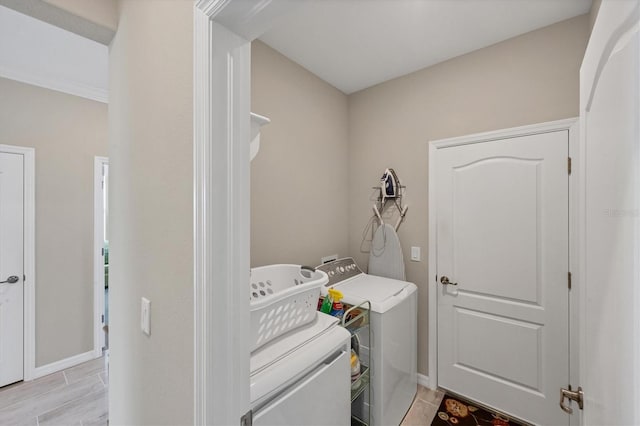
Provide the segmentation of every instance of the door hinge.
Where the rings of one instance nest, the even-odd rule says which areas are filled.
[[[572,287],[572,276],[571,272],[568,272],[568,288],[571,289]]]
[[[23,283],[26,282],[26,275],[23,275]]]
[[[104,314],[102,315],[101,316],[101,323],[104,324],[105,320]]]
[[[242,416],[240,420],[240,426],[252,426],[252,410],[250,410]]]
[[[101,250],[101,254],[103,257],[105,253],[104,252],[104,248],[102,248]]]
[[[571,157],[568,157],[567,162],[567,164],[568,174],[571,175],[572,169],[572,161]]]
[[[578,403],[578,407],[582,410],[584,405],[584,394],[582,388],[578,387],[577,391],[572,391],[571,385],[569,385],[568,388],[560,388],[560,396],[561,396],[559,405],[561,409],[567,413],[572,414],[574,410],[569,406],[565,405],[564,402],[565,398],[571,401],[574,401]]]

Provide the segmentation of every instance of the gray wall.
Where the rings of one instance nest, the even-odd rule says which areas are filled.
[[[399,230],[407,271],[407,278],[419,287],[419,314],[418,371],[426,375],[428,371],[428,271],[427,267],[428,227],[428,141],[432,140],[577,116],[579,96],[579,69],[588,39],[589,16],[583,15],[488,47],[362,91],[349,96],[349,146],[350,252],[361,266],[366,266],[368,255],[360,250],[363,231],[371,215],[370,186],[375,185],[386,167],[393,167],[407,187],[405,201],[410,207],[405,221]],[[410,246],[422,246],[422,262],[411,262],[410,259]]]
[[[193,321],[193,121],[193,1],[149,1],[130,0],[119,3],[119,27],[110,49],[109,150],[110,162],[110,245],[110,280],[112,311],[110,330],[110,424],[184,425],[193,423]],[[142,334],[139,321],[140,301],[143,296],[151,300],[151,337]]]
[[[106,104],[6,79],[0,77],[0,144],[15,145],[35,148],[36,176],[36,366],[42,366],[93,349],[93,179],[94,156],[105,156],[107,152],[107,108]]]
[[[251,266],[279,263],[292,263],[316,266],[323,256],[333,254],[348,255],[348,190],[347,179],[348,157],[348,112],[346,95],[260,41],[254,41],[252,45],[252,111],[269,117],[272,121],[262,128],[260,151],[251,163]]]

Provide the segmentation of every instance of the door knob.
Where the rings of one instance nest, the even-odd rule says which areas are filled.
[[[2,281],[0,283],[0,284],[7,283],[11,284],[15,283],[19,281],[19,277],[17,276],[11,276],[6,279],[8,280]]]
[[[440,280],[441,283],[445,285],[458,285],[458,283],[454,283],[450,282],[449,278],[446,276],[442,276]]]

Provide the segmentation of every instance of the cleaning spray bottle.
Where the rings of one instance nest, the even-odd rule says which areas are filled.
[[[327,294],[325,297],[319,310],[323,313],[328,314],[331,312],[332,308],[332,301],[331,294]]]
[[[340,318],[344,315],[344,308],[341,299],[343,298],[343,294],[339,290],[333,289],[329,289],[328,292],[331,297],[332,301],[332,308],[330,312],[330,315]]]

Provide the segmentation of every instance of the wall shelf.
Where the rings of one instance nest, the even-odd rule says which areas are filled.
[[[254,159],[258,152],[260,148],[260,128],[265,125],[270,123],[272,121],[270,119],[264,116],[251,112],[250,115],[251,125],[250,148],[250,162]]]

